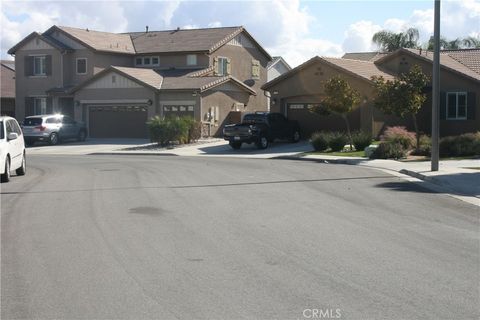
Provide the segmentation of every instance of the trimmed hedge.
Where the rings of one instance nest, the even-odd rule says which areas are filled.
[[[407,154],[407,150],[405,150],[402,144],[398,142],[383,142],[378,145],[378,146],[373,152],[370,156],[371,159],[392,159],[390,158],[396,159],[405,158]]]
[[[322,132],[316,132],[312,134],[310,141],[315,151],[324,151],[328,149],[328,144],[329,140],[328,133]]]
[[[468,133],[457,136],[450,136],[440,139],[439,147],[439,151],[441,156],[453,157],[458,156],[469,156],[480,155],[480,132],[475,133]]]
[[[356,151],[362,151],[371,144],[372,140],[372,135],[369,133],[368,133],[360,131],[352,133],[353,146],[354,145]]]
[[[201,123],[189,117],[174,117],[162,118],[159,116],[154,116],[147,124],[149,129],[151,141],[157,143],[162,146],[168,145],[174,142],[183,143],[189,143],[199,139],[201,135]]]

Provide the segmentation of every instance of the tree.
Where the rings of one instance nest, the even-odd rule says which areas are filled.
[[[480,48],[480,38],[478,37],[469,36],[469,37],[463,39],[463,46],[466,48]]]
[[[415,64],[408,73],[401,74],[397,79],[391,80],[386,80],[382,77],[371,77],[374,83],[375,95],[375,106],[387,114],[393,114],[403,118],[408,115],[412,116],[416,134],[416,147],[418,150],[420,137],[417,120],[416,116],[426,100],[426,94],[422,92],[429,81],[428,76],[424,74],[419,66]]]
[[[395,33],[387,30],[383,30],[376,33],[372,36],[372,41],[380,47],[382,51],[387,52],[391,52],[401,48],[418,48],[419,31],[415,28],[408,28],[405,32]]]
[[[442,37],[440,39],[440,49],[443,50],[452,50],[463,49],[476,48],[480,48],[480,39],[475,37],[459,38],[452,40],[447,40],[446,38]],[[435,37],[431,36],[428,42],[427,50],[433,50],[434,48],[434,38]]]
[[[326,81],[324,85],[324,92],[325,96],[320,105],[311,109],[311,111],[321,115],[324,115],[329,112],[339,115],[344,119],[346,125],[350,146],[352,148],[353,143],[351,135],[349,121],[347,116],[360,102],[360,93],[351,87],[348,82],[339,76],[335,76]]]

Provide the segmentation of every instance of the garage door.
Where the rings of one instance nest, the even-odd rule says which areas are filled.
[[[325,120],[320,116],[318,114],[312,113],[309,109],[314,106],[317,106],[318,104],[292,103],[287,105],[287,118],[290,120],[294,120],[298,121],[303,135],[307,137],[312,133],[319,130],[326,129],[322,124]]]
[[[99,138],[148,138],[148,129],[146,124],[148,117],[147,106],[96,106],[89,108],[89,133],[90,137]]]

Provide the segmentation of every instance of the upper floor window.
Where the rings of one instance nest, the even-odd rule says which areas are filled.
[[[150,56],[148,57],[136,57],[135,60],[135,65],[138,66],[159,66],[160,64],[160,58],[157,56],[150,57]]]
[[[195,54],[191,54],[187,55],[187,65],[189,66],[193,66],[197,65],[197,55]]]
[[[252,68],[251,73],[252,79],[260,79],[260,62],[258,60],[252,59]]]
[[[78,58],[76,61],[76,70],[77,74],[82,75],[87,73],[87,58]]]
[[[215,74],[219,76],[223,76],[231,74],[231,72],[230,59],[225,57],[216,57],[215,56],[214,61]]]
[[[46,56],[34,56],[33,59],[33,75],[38,76],[42,76],[46,75]]]
[[[447,100],[446,111],[447,119],[452,120],[462,120],[467,119],[467,92],[447,92]]]

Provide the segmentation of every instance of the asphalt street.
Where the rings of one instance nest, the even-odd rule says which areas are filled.
[[[63,156],[36,155],[28,157],[28,171],[25,177],[13,177],[10,183],[1,185],[1,319],[314,319],[314,310],[344,319],[478,319],[480,315],[480,228],[478,207],[428,190],[380,171],[362,167],[282,160],[153,156]]]

